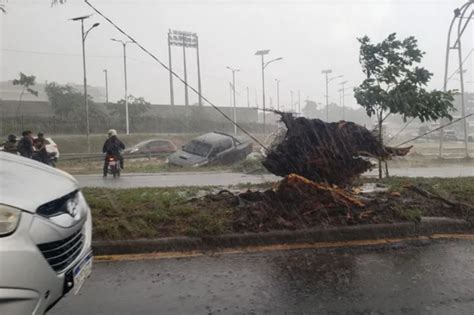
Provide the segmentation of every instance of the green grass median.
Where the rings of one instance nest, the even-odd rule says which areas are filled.
[[[179,236],[199,236],[241,232],[236,230],[234,225],[239,207],[239,200],[237,196],[221,189],[216,187],[177,187],[175,188],[145,188],[123,189],[85,188],[83,191],[92,210],[94,227],[93,231],[95,240],[111,240],[144,239]],[[390,188],[385,194],[380,194],[377,198],[399,198],[392,195],[402,191],[402,198],[409,199],[404,202],[405,206],[398,206],[396,199],[391,209],[391,214],[396,213],[397,220],[404,221],[418,221],[421,216],[445,216],[460,217],[459,211],[451,214],[449,209],[438,209],[430,205],[424,206],[422,200],[414,200],[413,206],[406,206],[411,204],[409,198],[414,198],[414,194],[405,196],[404,191],[408,185],[416,185],[445,198],[470,205],[474,205],[474,177],[456,178],[413,178],[395,177],[377,182]],[[248,189],[262,191],[271,187],[271,183],[256,185],[242,185],[226,188],[233,192],[244,191]],[[370,179],[363,179],[360,183],[374,181]],[[227,198],[220,198],[225,194]]]

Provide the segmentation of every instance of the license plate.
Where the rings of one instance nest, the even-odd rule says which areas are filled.
[[[116,165],[116,161],[110,161],[109,164],[109,166],[115,166]]]
[[[92,252],[89,252],[76,266],[73,270],[73,276],[74,294],[77,295],[85,281],[90,276],[92,269]]]

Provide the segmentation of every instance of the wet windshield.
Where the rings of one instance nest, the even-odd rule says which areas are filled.
[[[210,144],[206,143],[197,140],[193,140],[183,146],[182,150],[186,152],[204,157],[206,157],[209,153],[212,147]]]

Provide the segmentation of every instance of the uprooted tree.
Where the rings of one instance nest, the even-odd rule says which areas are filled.
[[[391,114],[400,114],[405,121],[409,118],[417,118],[423,121],[433,121],[442,118],[452,119],[450,112],[454,110],[452,91],[444,92],[435,90],[427,92],[426,87],[433,74],[422,67],[416,66],[421,62],[424,52],[418,48],[417,41],[414,37],[408,37],[402,40],[396,39],[396,33],[392,33],[380,43],[373,44],[367,36],[357,39],[361,43],[359,60],[366,78],[358,87],[354,88],[354,96],[359,104],[365,109],[369,117],[376,116],[377,120],[377,130],[380,146],[383,147],[383,123]],[[382,178],[382,159],[379,159],[379,177]]]
[[[274,144],[268,149],[265,159],[262,163],[267,170],[278,176],[286,176],[292,174],[296,174],[310,180],[320,183],[334,184],[340,186],[350,185],[352,181],[363,173],[372,168],[371,158],[385,159],[392,155],[406,155],[411,147],[405,148],[393,148],[381,146],[377,138],[369,130],[355,123],[343,121],[328,123],[318,119],[308,119],[304,117],[294,117],[291,113],[275,112],[279,114],[287,129],[284,138],[276,140]]]

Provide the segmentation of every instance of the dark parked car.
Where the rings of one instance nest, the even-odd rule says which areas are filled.
[[[139,143],[129,148],[124,151],[125,154],[148,154],[173,153],[177,151],[177,147],[172,141],[164,139],[150,139],[152,140],[147,140]]]
[[[247,155],[252,152],[252,142],[247,138],[234,136],[218,132],[212,132],[200,136],[192,140],[168,158],[168,163],[180,166],[200,166],[210,164],[230,164],[245,159]]]

